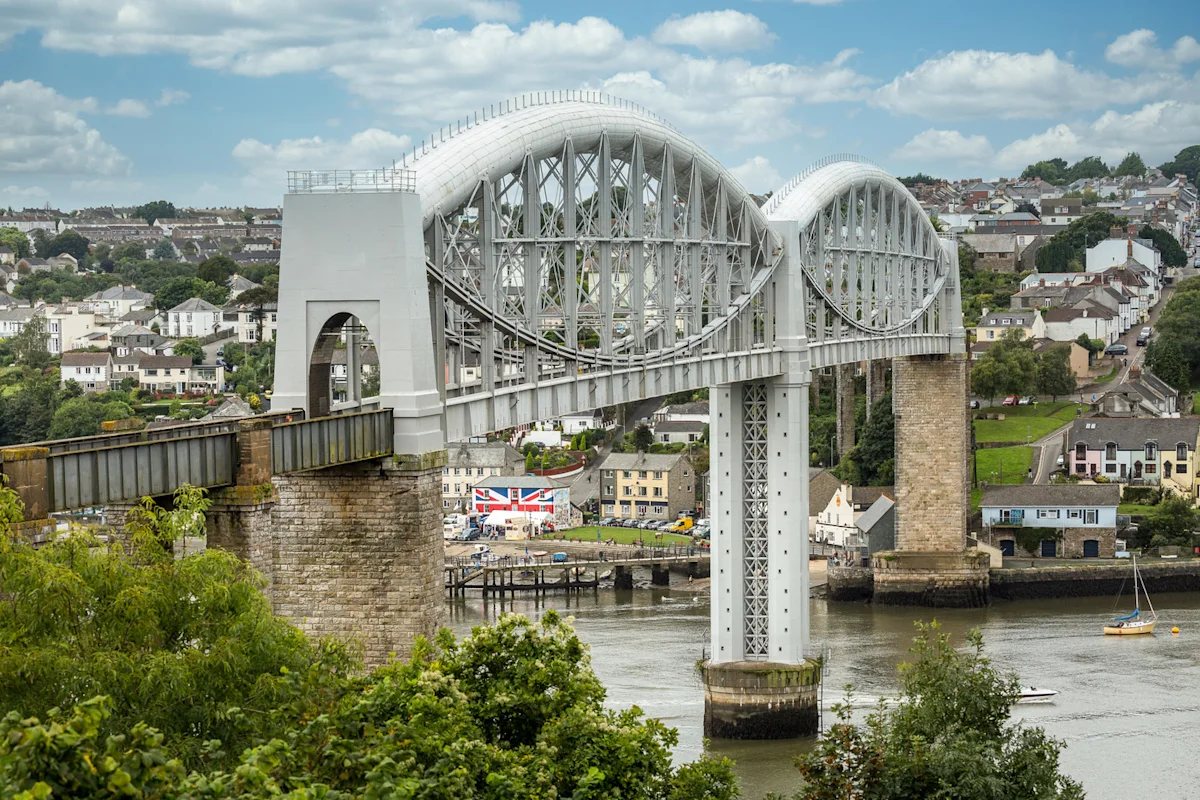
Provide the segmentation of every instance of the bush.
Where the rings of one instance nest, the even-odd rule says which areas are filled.
[[[1161,502],[1164,493],[1160,487],[1144,486],[1126,486],[1122,488],[1121,497],[1121,502],[1124,503],[1148,505],[1156,505]]]

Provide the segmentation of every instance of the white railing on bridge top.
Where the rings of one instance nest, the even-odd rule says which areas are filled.
[[[584,90],[558,90],[527,93],[489,106],[464,119],[441,127],[418,145],[414,146],[412,152],[404,154],[401,166],[407,167],[420,156],[435,149],[439,145],[459,134],[481,123],[504,115],[533,107],[575,102],[598,104],[631,110],[643,115],[672,130],[677,130],[672,124],[639,104],[601,92]]]
[[[366,170],[305,170],[288,172],[287,189],[289,194],[337,193],[351,193],[416,192],[416,175],[414,171],[400,168],[381,168]]]

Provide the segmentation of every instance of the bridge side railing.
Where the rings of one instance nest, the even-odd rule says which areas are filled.
[[[231,418],[222,420],[197,422],[166,427],[102,434],[92,436],[32,443],[28,446],[48,448],[52,454],[91,450],[125,445],[187,438],[222,433],[237,433],[240,418]],[[269,419],[276,424],[287,422],[303,421],[306,413],[298,408],[270,412],[253,418],[258,419]]]
[[[271,432],[271,474],[285,474],[325,468],[330,466],[382,457],[393,453],[393,417],[391,409],[382,409],[275,425]]]

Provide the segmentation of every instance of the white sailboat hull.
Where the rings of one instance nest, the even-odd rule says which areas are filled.
[[[1106,625],[1104,628],[1104,635],[1137,635],[1153,633],[1156,624],[1156,620],[1148,620],[1131,623],[1127,623],[1121,626],[1112,626]]]

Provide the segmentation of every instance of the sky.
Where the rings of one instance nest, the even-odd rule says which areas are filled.
[[[983,3],[883,0],[765,0],[708,4],[670,0],[610,0],[606,3],[479,0],[0,0],[0,206],[77,208],[167,199],[179,206],[280,205],[288,169],[362,169],[388,164],[431,131],[497,101],[529,91],[590,88],[634,101],[661,115],[715,156],[753,192],[775,189],[804,167],[830,153],[857,152],[899,175],[923,172],[949,178],[1013,176],[1034,160],[1099,155],[1113,166],[1131,149],[1155,166],[1200,139],[1200,26],[1194,0],[1133,4],[1113,0]]]

